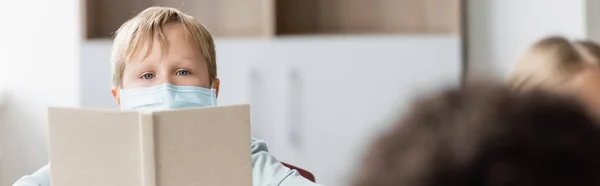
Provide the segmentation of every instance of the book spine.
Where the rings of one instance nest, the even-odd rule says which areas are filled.
[[[140,131],[140,135],[141,159],[141,170],[142,186],[156,186],[156,171],[155,162],[156,162],[155,155],[155,151],[154,134],[154,130],[153,113],[140,113],[139,125]]]

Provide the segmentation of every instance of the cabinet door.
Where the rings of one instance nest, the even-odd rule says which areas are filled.
[[[217,68],[218,70],[217,75],[221,82],[220,85],[220,89],[218,97],[218,101],[219,105],[249,104],[250,98],[250,86],[251,82],[249,78],[251,74],[251,67],[254,61],[252,57],[256,52],[252,47],[248,47],[246,42],[240,42],[224,40],[216,40],[217,56]]]
[[[217,49],[218,76],[221,81],[220,90],[218,100],[220,105],[250,104],[252,129],[252,136],[268,142],[276,142],[274,134],[275,132],[274,126],[277,121],[278,111],[276,96],[282,97],[281,93],[271,90],[275,89],[272,85],[271,81],[278,71],[276,66],[271,65],[277,63],[266,60],[266,48],[270,42],[258,39],[232,40],[223,39],[216,41]],[[276,144],[268,143],[271,148]]]
[[[283,101],[286,112],[286,120],[281,127],[282,132],[280,137],[288,154],[293,155],[293,162],[315,174],[318,182],[327,185],[348,185],[354,170],[371,138],[379,133],[392,120],[407,107],[411,100],[424,90],[429,90],[440,85],[458,85],[460,76],[460,44],[458,37],[391,37],[389,38],[333,38],[329,39],[319,38],[312,40],[287,40],[280,42],[273,52],[282,58],[277,61],[284,61],[288,64],[284,79],[288,81],[280,84],[286,87],[287,101]]]
[[[113,96],[110,92],[112,87],[111,68],[110,57],[112,49],[112,41],[107,39],[108,40],[97,40],[84,42],[81,44],[80,55],[80,62],[79,67],[81,80],[79,85],[81,98],[81,107],[87,108],[118,109],[118,106]]]

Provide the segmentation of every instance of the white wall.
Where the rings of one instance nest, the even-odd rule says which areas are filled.
[[[0,0],[0,20],[1,24],[0,35],[0,88],[4,88],[8,93],[6,107],[2,111],[3,117],[0,121],[0,147],[3,153],[0,162],[0,186],[8,186],[21,176],[33,171],[47,163],[47,141],[46,110],[48,106],[78,106],[78,63],[80,35],[79,20],[80,15],[78,11],[80,0],[64,0],[58,1],[36,0],[21,1],[11,0]]]
[[[597,0],[468,0],[469,64],[468,72],[470,77],[490,76],[503,78],[520,53],[537,40],[550,34],[558,34],[566,36],[570,38],[586,38],[586,6],[587,1],[591,2]]]
[[[586,0],[585,4],[586,8],[586,13],[585,11],[586,19],[586,24],[587,37],[592,40],[596,42],[600,42],[600,1],[596,0]]]
[[[93,40],[82,43],[80,61],[81,62],[80,75],[83,79],[80,81],[81,99],[81,105],[85,107],[107,109],[116,109],[117,107],[116,102],[112,95],[110,90],[112,81],[111,76],[110,56],[112,47],[112,40],[107,39],[105,40]]]

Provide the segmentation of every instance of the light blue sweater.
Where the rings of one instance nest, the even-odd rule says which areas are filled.
[[[268,149],[266,145],[263,141],[253,138],[252,137],[251,146],[252,172],[253,186],[319,186],[303,177],[295,170],[292,170],[284,166],[277,160],[268,153]],[[48,164],[34,173],[23,177],[16,182],[13,186],[50,186],[50,169]]]

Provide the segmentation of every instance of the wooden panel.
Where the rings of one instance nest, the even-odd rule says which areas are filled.
[[[88,38],[107,38],[124,22],[146,8],[154,5],[161,6],[175,7],[199,19],[211,32],[216,37],[267,37],[275,35],[304,34],[400,34],[404,33],[417,34],[427,33],[460,34],[460,14],[461,0],[250,0],[148,0],[86,0],[86,29]]]
[[[145,9],[151,6],[161,6],[174,7],[198,19],[210,30],[213,35],[218,37],[259,36],[265,36],[272,35],[274,31],[272,18],[273,14],[272,0],[255,0],[251,1],[243,0],[196,0],[192,1],[184,0],[86,0],[86,30],[88,38],[108,38],[115,31],[126,21]]]
[[[277,33],[282,34],[318,34],[323,33],[327,34],[336,33],[426,33],[445,33],[458,34],[460,26],[459,18],[460,16],[460,0],[372,0],[368,1],[362,0],[281,0],[277,2]]]
[[[319,12],[315,11],[318,7],[320,0],[278,0],[275,5],[276,9],[276,34],[301,33],[307,33],[314,32],[317,28],[318,21],[319,16]],[[310,11],[312,12],[305,12]]]
[[[134,16],[145,8],[151,6],[152,2],[148,0],[87,0],[86,16],[87,23],[86,28],[88,38],[105,38],[109,37],[127,20]]]
[[[424,30],[428,32],[439,33],[452,33],[459,34],[461,29],[461,14],[462,0],[421,0],[424,4],[425,24]]]
[[[266,36],[271,34],[273,29],[270,25],[274,25],[269,19],[274,16],[268,12],[272,12],[272,0],[254,0],[250,1],[246,0],[196,0],[192,1],[184,0],[154,0],[156,5],[162,6],[175,7],[188,14],[200,20],[211,32],[215,36],[219,37],[260,36]]]

